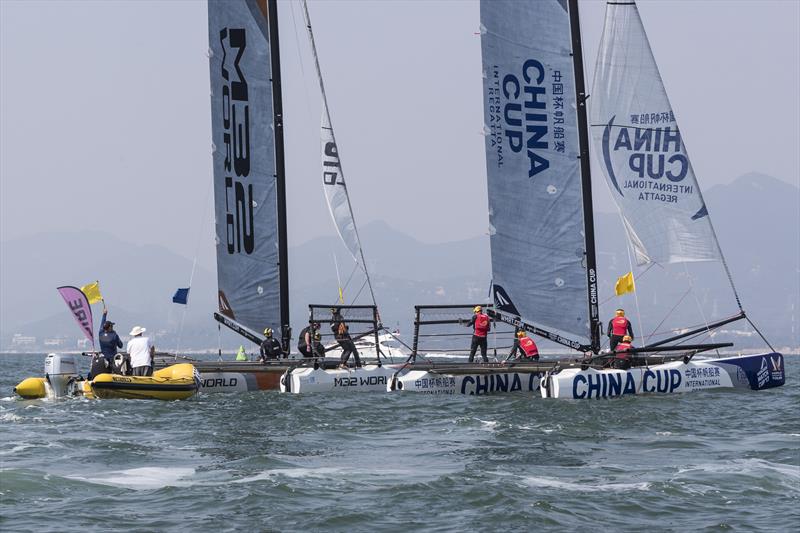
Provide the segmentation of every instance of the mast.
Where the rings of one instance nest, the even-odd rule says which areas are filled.
[[[287,238],[284,144],[280,57],[278,25],[277,0],[267,0],[271,71],[272,78],[275,146],[275,172],[277,199],[278,251],[280,290],[280,308],[282,344],[284,351],[288,352],[289,348],[291,335],[289,305],[288,254]]]
[[[579,152],[582,188],[586,267],[590,328],[591,348],[594,353],[598,353],[600,348],[600,328],[596,258],[593,213],[588,131],[588,124],[586,110],[586,101],[583,60],[582,55],[582,45],[578,7],[578,0],[568,0],[568,7],[570,22],[578,122]]]

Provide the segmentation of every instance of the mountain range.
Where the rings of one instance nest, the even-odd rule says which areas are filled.
[[[98,278],[119,333],[125,335],[133,324],[146,325],[156,336],[158,346],[164,350],[216,348],[220,344],[227,352],[239,344],[241,339],[224,330],[219,337],[211,314],[216,308],[216,281],[213,267],[196,266],[188,306],[173,305],[171,297],[176,288],[186,286],[194,262],[158,245],[133,245],[101,231],[79,233],[63,231],[0,242],[0,350],[25,348],[12,335],[36,337],[35,346],[40,349],[44,339],[62,339],[60,348],[74,349],[80,334],[54,288],[61,285],[81,285]],[[773,345],[797,347],[800,294],[800,188],[762,174],[751,173],[709,189],[704,196],[734,283],[746,311]],[[486,300],[490,276],[489,239],[486,235],[460,241],[432,244],[419,241],[379,221],[363,226],[361,236],[384,324],[400,328],[408,341],[414,304],[469,303]],[[617,213],[595,213],[602,316],[607,320],[615,307],[623,305],[635,321],[642,317],[644,331],[660,331],[672,324],[691,325],[733,314],[738,310],[725,271],[719,263],[651,269],[638,276],[636,294],[613,298],[615,279],[630,269],[624,232]],[[299,331],[308,315],[307,303],[333,303],[337,295],[337,269],[331,253],[337,249],[339,276],[345,283],[352,267],[336,236],[318,238],[289,248],[291,310],[294,330]],[[739,345],[764,345],[756,335],[737,324],[729,328]],[[344,291],[349,300],[358,292],[364,279],[356,275]],[[361,289],[360,303],[365,303],[366,289]]]

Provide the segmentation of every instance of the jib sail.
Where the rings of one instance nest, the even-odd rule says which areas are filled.
[[[608,2],[605,25],[597,61],[591,101],[591,129],[597,151],[612,194],[621,212],[628,237],[639,265],[652,262],[663,263],[718,260],[720,255],[706,207],[635,3],[631,2]]]
[[[480,5],[484,80],[484,110],[493,288],[496,309],[520,317],[523,321],[588,339],[590,334],[585,232],[575,79],[569,9],[567,0],[542,0],[535,2],[521,2],[513,0],[483,0]]]
[[[214,192],[216,233],[217,265],[220,313],[253,330],[260,331],[267,326],[281,332],[280,290],[282,281],[279,271],[279,239],[277,207],[276,161],[269,33],[265,2],[254,0],[208,0],[213,153]]]

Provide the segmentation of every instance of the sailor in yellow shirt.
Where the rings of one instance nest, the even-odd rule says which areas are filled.
[[[237,353],[236,360],[237,361],[247,361],[248,359],[243,346],[240,345],[240,346]]]

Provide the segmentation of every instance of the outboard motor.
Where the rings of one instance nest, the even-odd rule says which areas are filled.
[[[45,379],[49,387],[48,393],[52,397],[58,398],[71,395],[73,391],[75,381],[78,377],[75,359],[73,355],[51,353],[47,355],[45,362]]]

